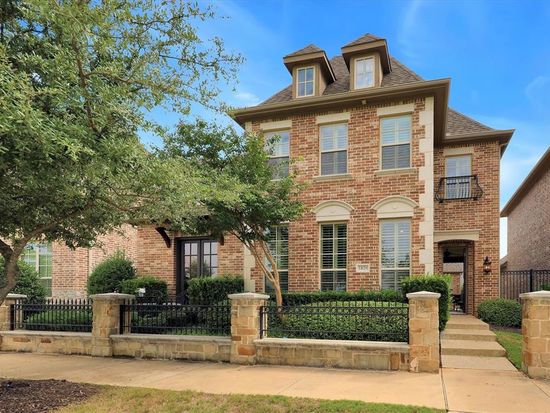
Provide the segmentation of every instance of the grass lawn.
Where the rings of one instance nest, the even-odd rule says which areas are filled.
[[[507,353],[507,358],[517,367],[515,368],[521,369],[521,363],[522,341],[522,335],[514,332],[493,330],[497,337],[497,341],[505,348]]]
[[[144,413],[148,412],[163,413],[190,412],[204,413],[223,412],[234,413],[255,412],[264,413],[293,412],[354,412],[377,413],[423,413],[444,412],[443,410],[421,407],[375,403],[366,403],[358,401],[335,401],[277,396],[245,395],[217,395],[188,391],[177,391],[103,386],[100,393],[90,398],[81,404],[71,405],[57,411],[59,413],[101,413],[105,412],[130,413]]]

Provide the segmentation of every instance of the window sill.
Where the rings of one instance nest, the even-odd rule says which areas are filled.
[[[324,175],[314,176],[313,179],[314,182],[336,181],[339,181],[352,180],[353,178],[351,174],[347,173],[348,174],[342,174]]]
[[[376,170],[374,173],[375,176],[399,175],[404,174],[408,174],[417,172],[417,168],[413,167],[409,167],[411,168],[388,169],[384,170]]]

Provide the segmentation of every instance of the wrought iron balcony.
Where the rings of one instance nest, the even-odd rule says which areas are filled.
[[[470,175],[466,176],[461,176],[440,178],[438,187],[434,197],[440,202],[447,200],[472,199],[476,200],[482,197],[483,191],[478,182],[477,175]]]

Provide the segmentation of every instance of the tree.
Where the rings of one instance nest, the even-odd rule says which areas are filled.
[[[140,142],[138,134],[142,131],[164,135],[166,130],[146,115],[148,111],[161,105],[185,114],[193,102],[222,110],[216,86],[220,81],[232,81],[242,57],[225,52],[221,39],[202,41],[197,32],[197,23],[214,18],[213,10],[182,1],[162,0],[128,0],[106,1],[62,0],[5,0],[0,3],[0,206],[0,253],[4,259],[5,285],[0,286],[0,304],[15,284],[20,256],[26,244],[33,239],[61,241],[74,248],[92,246],[98,235],[107,233],[125,222],[159,222],[169,218],[181,227],[186,223],[182,215],[191,214],[204,215],[206,209],[198,201],[211,196],[230,203],[238,197],[237,181],[220,177],[215,180],[180,157],[169,159],[149,153]]]
[[[236,179],[241,185],[240,199],[235,203],[214,197],[208,198],[203,201],[208,211],[206,216],[194,216],[195,222],[187,222],[187,228],[194,228],[197,234],[210,234],[221,239],[227,234],[232,234],[250,250],[263,274],[273,284],[278,307],[282,305],[282,297],[279,278],[278,263],[268,245],[269,232],[272,227],[297,219],[303,212],[303,204],[297,199],[302,186],[292,174],[281,179],[273,180],[274,169],[268,163],[269,157],[266,148],[275,143],[276,137],[270,142],[264,142],[262,135],[240,134],[230,127],[222,128],[199,120],[194,124],[181,124],[176,133],[166,139],[163,151],[168,156],[180,155],[199,166],[222,176],[227,175]]]

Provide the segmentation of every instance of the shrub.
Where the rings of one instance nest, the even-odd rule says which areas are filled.
[[[74,310],[69,311],[63,310],[50,310],[34,314],[28,317],[25,322],[25,329],[30,330],[64,331],[70,331],[72,326],[78,326],[78,330],[83,330],[85,325],[86,326],[92,327],[92,312],[85,310],[76,311]]]
[[[505,327],[515,327],[519,328],[521,325],[522,314],[521,316],[521,304],[514,300],[506,299],[493,299],[491,300],[487,300],[479,304],[477,311],[480,319],[490,324]]]
[[[403,295],[398,291],[386,289],[387,290],[365,292],[365,291],[354,292],[336,291],[297,292],[287,292],[283,293],[283,304],[290,306],[331,301],[338,301],[342,302],[355,301],[374,301],[378,302],[382,301],[393,302],[403,302]]]
[[[408,293],[423,291],[427,291],[439,293],[441,294],[439,301],[439,329],[443,331],[449,318],[451,290],[450,287],[451,279],[449,275],[429,274],[409,277],[404,279],[401,284],[401,289],[405,298]]]
[[[540,290],[550,291],[550,283],[546,283],[548,284],[542,284],[540,288]]]
[[[135,278],[135,270],[133,266],[132,261],[128,259],[122,251],[117,251],[116,253],[99,264],[92,272],[88,280],[87,287],[88,295],[115,292],[120,292],[122,281]]]
[[[168,301],[168,290],[167,283],[164,281],[151,276],[137,277],[139,278],[128,279],[121,282],[121,293],[138,295],[138,291],[141,287],[145,289],[145,293],[143,297],[143,301],[162,303]]]
[[[18,262],[19,272],[16,277],[16,284],[11,293],[27,295],[26,303],[39,303],[44,302],[47,293],[45,287],[41,284],[39,276],[34,268],[22,261]],[[5,286],[7,282],[4,272],[4,261],[3,257],[0,257],[0,286]]]
[[[225,276],[213,277],[203,277],[191,279],[188,285],[187,292],[190,304],[198,304],[207,305],[219,302],[227,299],[228,294],[244,292],[244,281],[242,277],[238,276],[224,275]]]

